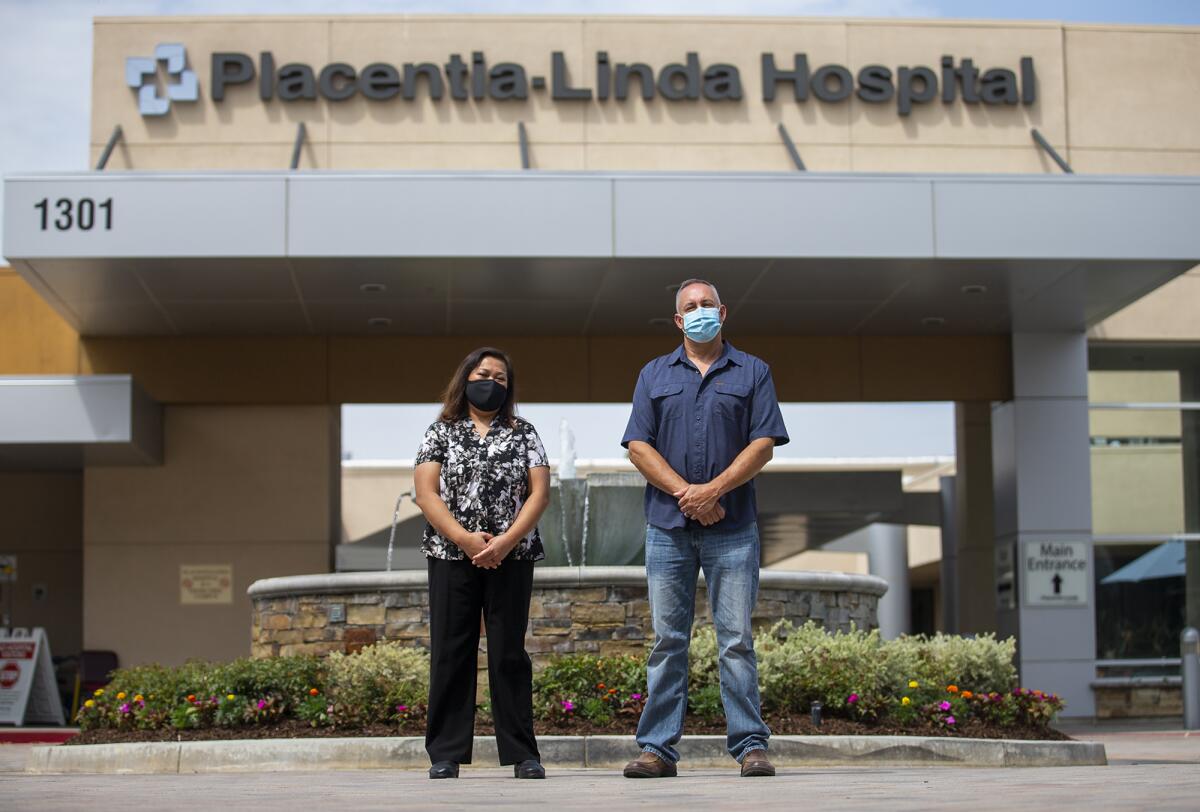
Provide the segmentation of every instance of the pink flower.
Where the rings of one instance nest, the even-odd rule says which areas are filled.
[[[262,710],[266,708],[267,704],[266,700],[260,698],[256,704],[258,710]]]
[[[848,704],[855,704],[859,699],[859,695],[856,693],[852,693],[846,700]]]
[[[955,725],[956,721],[954,716],[947,716],[944,721],[949,725]]]
[[[564,711],[569,712],[573,711],[575,706],[570,700],[562,700],[561,704]]]
[[[399,712],[405,712],[408,710],[408,706],[403,704],[400,704],[396,706],[396,710]]]
[[[939,706],[940,710],[947,711],[951,709],[951,703],[947,701],[942,701]]]
[[[119,711],[123,714],[127,714],[131,712],[131,708],[129,703],[124,703],[119,707]]]
[[[633,693],[630,697],[631,700],[640,700],[643,696],[639,693]]]

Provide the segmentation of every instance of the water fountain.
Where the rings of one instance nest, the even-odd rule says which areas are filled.
[[[536,567],[526,646],[537,666],[559,653],[642,654],[652,634],[644,568],[643,478],[636,472],[594,473],[580,478],[576,472],[573,435],[564,420],[562,431],[562,459],[552,482],[550,504],[539,525],[547,557]],[[425,570],[390,570],[400,503],[412,494],[404,493],[396,501],[384,570],[277,577],[257,581],[248,589],[253,605],[251,654],[257,657],[351,651],[382,639],[428,646],[428,596]],[[844,573],[767,570],[761,572],[759,600],[753,615],[756,625],[770,625],[783,618],[800,625],[811,618],[832,629],[877,627],[877,603],[888,587],[881,578]],[[709,618],[703,581],[697,597],[697,619]]]

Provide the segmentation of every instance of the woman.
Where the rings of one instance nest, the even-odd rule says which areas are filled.
[[[416,502],[427,520],[423,548],[428,560],[430,603],[431,677],[426,746],[431,761],[430,778],[457,778],[460,764],[471,763],[481,611],[486,625],[489,685],[501,765],[513,764],[516,778],[545,778],[532,726],[532,667],[524,646],[535,561],[545,557],[536,524],[548,504],[550,479],[547,456],[534,426],[514,414],[517,401],[515,374],[507,354],[486,346],[470,353],[458,367],[444,393],[442,414],[425,434],[416,459],[415,477]]]

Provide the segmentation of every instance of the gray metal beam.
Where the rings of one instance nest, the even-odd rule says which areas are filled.
[[[521,167],[524,170],[528,170],[530,166],[529,146],[526,128],[523,122],[518,122],[518,135],[520,155]]]
[[[797,170],[802,171],[806,171],[806,167],[801,157],[795,144],[783,123],[778,123],[778,131],[783,141],[791,159]]]
[[[1049,155],[1054,162],[1067,174],[1072,174],[1075,172],[1066,161],[1041,134],[1035,127],[1031,131],[1031,137],[1038,146]]]
[[[297,129],[290,164],[290,169],[294,170],[298,169],[302,152],[302,149],[306,139],[306,127],[304,122],[299,122]]]
[[[120,125],[116,125],[113,130],[97,162],[96,171],[101,171],[105,170],[112,153],[117,143],[123,136],[123,131]]]

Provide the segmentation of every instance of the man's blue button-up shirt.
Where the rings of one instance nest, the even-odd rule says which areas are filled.
[[[631,441],[643,441],[655,448],[676,472],[692,484],[707,483],[723,472],[754,439],[771,438],[778,447],[789,442],[769,367],[763,360],[740,351],[725,341],[723,352],[702,378],[698,368],[688,359],[683,346],[648,363],[640,372],[633,396],[632,412],[621,444],[627,448]],[[647,522],[662,529],[701,527],[682,513],[674,496],[648,484],[645,497]],[[713,529],[735,529],[756,520],[757,511],[753,479],[720,498],[726,516]]]

